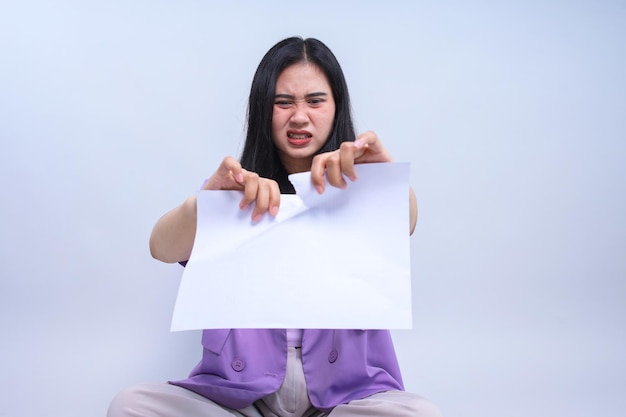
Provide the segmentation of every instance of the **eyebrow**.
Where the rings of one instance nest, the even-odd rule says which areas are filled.
[[[324,92],[313,92],[313,93],[306,94],[304,98],[307,99],[315,97],[323,97],[328,96],[328,93]],[[290,99],[294,99],[296,98],[292,95],[288,94],[277,94],[273,97],[278,98]]]

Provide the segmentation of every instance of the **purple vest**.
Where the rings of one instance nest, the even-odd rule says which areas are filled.
[[[302,343],[302,359],[305,377],[311,402],[317,409],[328,410],[340,404],[386,390],[404,390],[400,371],[389,331],[385,330],[312,330],[304,329]],[[203,354],[201,362],[192,370],[188,379],[170,383],[186,388],[229,408],[238,409],[251,405],[255,401],[278,390],[285,376],[287,357],[287,339],[285,329],[225,329],[221,330],[205,330],[202,336]]]

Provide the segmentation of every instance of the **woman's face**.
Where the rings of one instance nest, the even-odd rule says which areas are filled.
[[[284,69],[277,79],[273,111],[272,128],[272,135],[274,143],[278,149],[280,158],[288,173],[304,172],[310,170],[313,157],[318,150],[325,144],[332,129],[335,115],[335,104],[332,91],[325,74],[316,65],[306,62],[300,62]]]

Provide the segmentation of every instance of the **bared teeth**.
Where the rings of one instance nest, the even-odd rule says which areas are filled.
[[[305,134],[299,134],[289,133],[288,136],[289,138],[296,139],[305,139],[309,137],[311,135]]]

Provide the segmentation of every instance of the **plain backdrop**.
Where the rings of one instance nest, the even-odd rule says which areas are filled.
[[[375,130],[397,161],[411,162],[411,180],[419,201],[420,221],[411,240],[414,330],[393,332],[407,388],[434,400],[448,417],[622,417],[626,407],[626,2],[622,0],[538,1],[315,1],[308,2],[250,1],[27,1],[0,2],[0,417],[69,417],[104,416],[111,397],[128,384],[185,377],[201,356],[198,332],[169,333],[169,324],[182,268],[151,259],[147,240],[157,218],[196,191],[225,155],[239,156],[244,129],[247,94],[256,65],[273,43],[292,35],[321,38],[336,54],[348,79],[358,131]]]

